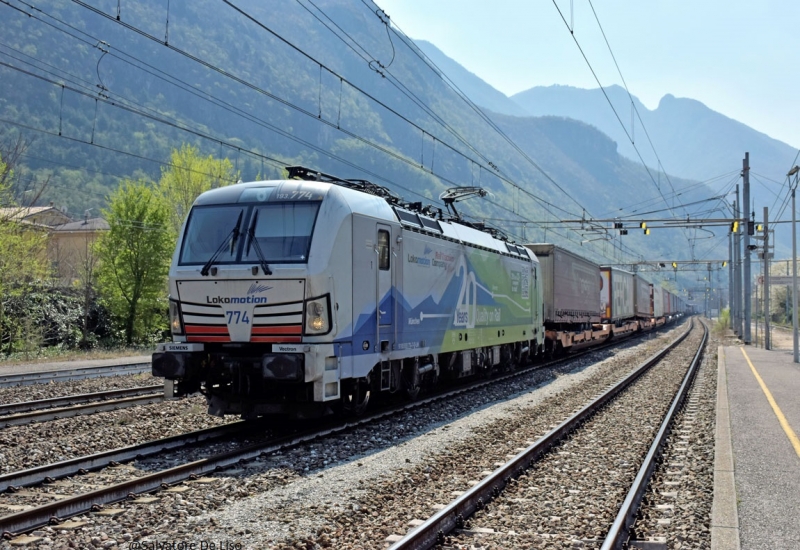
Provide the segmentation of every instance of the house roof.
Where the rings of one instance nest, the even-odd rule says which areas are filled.
[[[14,207],[6,207],[0,208],[0,220],[21,221],[31,221],[30,218],[35,218],[47,214],[51,214],[64,221],[72,219],[54,206],[27,206],[29,207],[18,206]]]
[[[110,229],[108,222],[104,219],[99,217],[70,222],[54,226],[52,229],[53,232],[65,232],[88,231],[101,231]]]

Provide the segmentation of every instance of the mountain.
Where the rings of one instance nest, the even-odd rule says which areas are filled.
[[[779,188],[774,182],[782,182],[798,151],[789,145],[714,111],[696,100],[665,95],[655,110],[649,110],[633,95],[633,101],[639,116],[633,116],[629,94],[620,86],[609,86],[604,90],[614,107],[613,111],[601,89],[582,89],[566,86],[534,87],[511,97],[534,116],[554,115],[572,118],[591,124],[609,136],[618,144],[619,152],[627,157],[639,161],[639,154],[650,167],[659,167],[649,141],[656,149],[663,168],[667,173],[686,178],[703,181],[725,174],[741,170],[744,153],[750,152],[752,195],[756,202],[756,212],[761,216],[761,206],[772,206]],[[636,146],[631,144],[631,136]]]
[[[602,89],[585,89],[559,85],[531,88],[508,98],[429,43],[419,40],[415,43],[471,100],[484,109],[506,115],[539,117],[552,116],[573,119],[595,127],[616,142],[618,153],[636,162],[644,162],[658,180],[666,179],[660,172],[695,181],[714,181],[715,192],[728,189],[741,170],[744,153],[750,152],[751,180],[751,194],[757,217],[761,218],[764,206],[773,207],[781,202],[785,189],[780,186],[797,153],[797,149],[715,111],[696,100],[665,94],[656,109],[650,110],[635,96],[630,96],[624,88],[614,85]],[[781,244],[788,239],[782,230]],[[731,194],[726,200],[730,203],[735,198]]]
[[[521,116],[521,108],[424,44],[418,45],[395,33],[365,3],[319,0],[313,4],[239,1],[236,8],[209,0],[168,4],[153,0],[100,7],[42,0],[34,11],[5,10],[3,64],[0,69],[0,137],[20,132],[33,142],[16,174],[21,178],[49,179],[49,185],[41,200],[66,205],[71,213],[106,206],[107,196],[124,177],[157,181],[173,149],[190,142],[204,155],[230,158],[243,180],[281,177],[285,166],[298,164],[345,178],[366,179],[385,186],[406,199],[444,207],[438,197],[447,187],[480,185],[492,196],[459,203],[458,209],[471,221],[486,221],[520,240],[552,240],[606,264],[636,257],[687,257],[685,241],[664,230],[645,237],[635,230],[627,237],[589,223],[569,229],[552,225],[553,220],[616,215],[622,205],[661,203],[658,185],[641,165],[618,154],[613,140],[587,123],[558,116]],[[684,199],[710,196],[709,188],[675,177],[674,185],[689,187]],[[440,71],[447,72],[462,91],[456,92],[442,80]],[[462,95],[474,95],[486,104],[475,110]],[[421,51],[436,60],[439,70],[428,66]]]
[[[472,101],[479,106],[499,114],[519,116],[530,116],[531,114],[514,101],[498,90],[494,88],[479,77],[446,55],[434,45],[424,40],[415,40],[414,42],[419,48],[441,71],[448,78]]]

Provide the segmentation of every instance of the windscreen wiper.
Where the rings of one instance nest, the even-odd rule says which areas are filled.
[[[207,276],[210,268],[227,245],[229,240],[231,241],[230,247],[231,251],[231,254],[233,254],[240,232],[240,227],[243,214],[243,209],[239,214],[237,222],[232,231],[228,234],[215,252],[204,265],[200,272],[201,276]]]
[[[254,233],[254,229],[258,218],[259,211],[255,210],[253,217],[248,230],[248,234],[249,238],[245,253],[245,256],[249,256],[250,246],[254,245],[257,256],[258,256],[262,271],[267,275],[272,275],[272,271],[269,267]]]

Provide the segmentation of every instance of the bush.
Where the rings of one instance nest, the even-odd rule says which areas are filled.
[[[84,296],[76,290],[55,288],[41,285],[26,288],[23,292],[12,292],[3,297],[3,316],[0,320],[0,332],[2,339],[0,350],[6,354],[23,351],[39,353],[41,347],[56,347],[64,349],[91,349],[100,341],[108,338],[112,335],[111,320],[107,311],[93,298],[90,303],[87,327],[87,337],[84,341],[82,328],[84,323],[83,314]]]
[[[719,316],[712,330],[717,334],[721,334],[725,332],[729,327],[730,323],[730,309],[726,308],[721,311]]]

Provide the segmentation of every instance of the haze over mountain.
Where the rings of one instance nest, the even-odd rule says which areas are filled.
[[[664,169],[670,174],[700,181],[740,168],[745,150],[750,153],[752,171],[781,181],[792,165],[797,149],[708,108],[701,102],[686,98],[677,98],[670,94],[664,96],[655,110],[649,110],[633,95],[633,102],[639,115],[632,116],[631,100],[624,88],[613,85],[604,89],[614,107],[613,111],[600,88],[588,90],[565,86],[536,87],[511,97],[532,116],[557,115],[584,121],[598,128],[617,142],[620,153],[634,160],[639,160],[636,148],[650,167],[658,166],[648,139],[653,142]],[[641,122],[648,132],[646,136]],[[632,137],[636,147],[630,142]]]
[[[671,175],[703,181],[724,173],[739,170],[745,151],[750,152],[752,170],[780,182],[792,165],[797,149],[711,109],[696,100],[665,95],[655,110],[649,110],[635,95],[629,96],[624,88],[614,85],[601,89],[585,89],[559,85],[535,87],[508,97],[466,69],[427,41],[415,41],[430,59],[476,104],[496,113],[519,116],[560,116],[582,121],[596,127],[617,143],[619,153],[638,162],[642,159],[652,168],[660,168],[648,139],[652,141],[664,171]],[[632,102],[638,114],[632,112]],[[614,108],[610,107],[606,94]]]
[[[454,60],[447,56],[432,43],[422,40],[413,41],[425,55],[462,91],[476,104],[493,112],[507,115],[520,116],[531,116],[530,112],[498,90],[487,83],[478,76],[468,71]],[[576,117],[570,117],[579,120],[582,120]]]
[[[644,161],[659,180],[677,177],[698,181],[710,181],[712,190],[706,198],[722,191],[732,191],[724,200],[730,204],[734,199],[732,183],[739,177],[745,152],[749,152],[751,172],[751,204],[757,220],[763,219],[763,206],[770,207],[770,218],[777,216],[786,194],[786,174],[797,160],[797,149],[711,109],[696,100],[665,95],[655,110],[649,110],[635,95],[629,96],[624,88],[615,85],[605,88],[608,100],[601,89],[584,89],[559,85],[531,88],[508,98],[427,42],[416,41],[425,52],[460,89],[468,97],[487,111],[519,116],[519,106],[530,117],[563,117],[584,122],[608,136],[616,145],[615,152],[637,163]],[[777,257],[785,257],[789,252],[791,237],[788,226],[778,226]],[[730,210],[716,212],[715,217],[730,217]],[[684,193],[679,200],[684,204],[692,201]],[[789,218],[789,212],[783,209],[783,218]],[[694,208],[689,212],[701,212],[704,208]],[[568,143],[561,143],[568,149],[572,146]],[[671,179],[675,189],[681,188]],[[582,159],[576,158],[575,162],[584,163]]]

